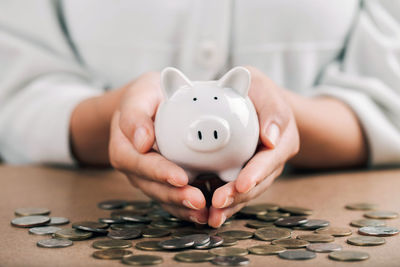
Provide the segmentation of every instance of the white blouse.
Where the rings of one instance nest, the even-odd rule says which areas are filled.
[[[194,80],[216,79],[228,69],[237,65],[252,65],[260,69],[279,85],[304,95],[330,95],[347,103],[357,115],[367,136],[370,149],[370,162],[374,165],[400,164],[400,1],[384,0],[337,0],[333,1],[317,0],[168,0],[84,0],[8,0],[0,2],[0,154],[7,163],[35,163],[74,164],[69,147],[69,121],[72,110],[82,100],[100,94],[109,88],[118,88],[147,71],[158,71],[167,66],[176,66]]]

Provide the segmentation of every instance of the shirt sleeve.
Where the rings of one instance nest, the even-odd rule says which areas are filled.
[[[30,2],[15,0],[17,1],[6,1],[0,4],[1,14],[0,21],[0,155],[5,162],[15,164],[40,163],[51,164],[73,165],[74,161],[70,152],[69,137],[69,123],[71,114],[77,104],[85,99],[102,93],[101,86],[92,81],[91,76],[77,61],[58,23],[55,13],[50,4],[53,1],[34,1]]]
[[[323,95],[337,98],[349,105],[358,117],[367,138],[370,154],[369,161],[372,166],[389,165],[400,165],[400,28],[400,1],[385,1],[365,0],[363,4],[356,22],[347,42],[342,58],[327,66],[316,89],[316,95]]]

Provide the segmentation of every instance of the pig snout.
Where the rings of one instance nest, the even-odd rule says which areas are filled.
[[[185,142],[188,147],[196,151],[205,152],[210,152],[218,150],[226,146],[230,138],[230,129],[229,124],[226,120],[216,116],[205,116],[199,118],[190,124],[185,138]]]

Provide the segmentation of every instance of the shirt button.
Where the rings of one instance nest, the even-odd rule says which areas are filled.
[[[217,46],[215,42],[210,40],[204,40],[199,43],[199,47],[197,55],[197,59],[200,64],[204,66],[208,66],[213,65],[217,57]]]

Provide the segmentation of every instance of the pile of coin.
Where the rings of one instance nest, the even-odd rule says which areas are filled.
[[[282,206],[266,203],[247,206],[234,216],[226,221],[223,228],[214,229],[204,226],[200,227],[191,223],[181,220],[164,211],[158,203],[151,201],[106,200],[98,204],[99,208],[112,211],[108,217],[100,218],[96,221],[80,221],[72,223],[72,228],[59,228],[54,225],[70,223],[67,218],[48,217],[50,210],[41,208],[30,208],[18,209],[14,212],[18,217],[11,221],[12,225],[18,227],[29,227],[30,234],[51,235],[53,238],[37,241],[37,247],[58,248],[72,246],[74,241],[86,240],[95,237],[101,237],[91,245],[95,250],[92,255],[95,259],[120,259],[122,263],[130,265],[154,265],[163,263],[162,252],[175,252],[174,260],[181,262],[210,262],[216,265],[227,265],[236,266],[251,263],[246,254],[263,255],[274,255],[285,260],[307,260],[316,258],[317,253],[329,253],[329,259],[341,261],[357,261],[369,259],[369,254],[361,251],[343,249],[341,245],[334,243],[336,238],[348,237],[347,244],[357,246],[373,246],[385,244],[385,237],[398,234],[399,230],[393,227],[387,226],[383,219],[395,218],[399,215],[394,212],[376,210],[376,205],[365,203],[350,204],[345,207],[352,210],[365,210],[365,218],[352,221],[351,226],[358,227],[359,236],[350,236],[354,233],[349,227],[334,227],[326,220],[309,218],[313,210],[300,207]],[[232,225],[233,221],[243,221],[248,230],[235,229]],[[249,247],[242,247],[239,241],[248,239],[259,240]],[[158,255],[134,253],[133,246],[138,250],[158,252]],[[308,231],[308,234],[296,234],[295,230]]]

